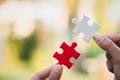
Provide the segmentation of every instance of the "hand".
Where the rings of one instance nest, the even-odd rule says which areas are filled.
[[[33,80],[60,80],[61,74],[62,76],[63,68],[61,65],[54,65],[44,70],[37,73],[32,79]]]
[[[108,70],[113,73],[114,73],[115,77],[115,80],[120,80],[120,47],[119,49],[120,45],[120,34],[115,34],[117,35],[106,35],[108,36],[100,35],[96,35],[95,34],[94,39],[99,46],[106,51],[107,63],[106,61],[108,69]]]

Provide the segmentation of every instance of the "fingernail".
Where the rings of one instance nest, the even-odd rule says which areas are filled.
[[[95,35],[94,38],[98,43],[100,43],[106,38],[102,35]]]

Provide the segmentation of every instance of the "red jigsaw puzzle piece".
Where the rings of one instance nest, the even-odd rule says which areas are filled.
[[[73,49],[77,46],[77,43],[73,42],[71,46],[68,45],[64,42],[63,42],[60,47],[62,50],[63,48],[63,53],[61,54],[57,53],[59,52],[54,52],[56,53],[52,56],[55,58],[59,61],[58,64],[61,64],[62,66],[62,64],[69,68],[69,70],[72,66],[74,64],[70,62],[70,58],[72,58],[72,57],[76,59],[80,56],[80,53],[79,53]]]

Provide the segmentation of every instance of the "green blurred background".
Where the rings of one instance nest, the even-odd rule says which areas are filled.
[[[92,39],[89,43],[84,42],[82,39],[83,34],[80,34],[79,37],[75,36],[72,32],[72,31],[75,26],[71,22],[71,18],[76,18],[80,20],[83,14],[88,16],[92,21],[96,21],[101,26],[97,33],[98,34],[115,34],[120,32],[119,25],[120,27],[120,9],[119,11],[120,4],[120,0],[0,0],[0,80],[30,80],[35,73],[46,68],[47,67],[56,63],[58,62],[51,56],[53,55],[55,51],[59,51],[59,47],[62,42],[64,41],[70,44],[75,40],[78,44],[76,50],[80,52],[81,56],[74,64],[70,71],[65,66],[64,68],[64,72],[62,76],[61,80],[113,80],[113,74],[107,71],[106,64],[105,51],[101,50]]]

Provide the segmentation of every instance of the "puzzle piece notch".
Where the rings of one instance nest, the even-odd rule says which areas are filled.
[[[76,25],[76,26],[73,31],[74,34],[79,35],[79,33],[84,33],[84,37],[83,40],[87,42],[91,41],[90,40],[94,35],[99,28],[99,25],[96,23],[94,23],[91,25],[88,24],[89,18],[87,16],[83,16],[81,20],[82,21],[76,21],[78,20],[74,18],[73,20],[72,18],[72,23]]]
[[[53,53],[55,54],[52,56],[58,60],[58,64],[59,64],[63,65],[61,64],[65,65],[69,70],[72,66],[73,64],[74,63],[70,62],[70,60],[72,57],[76,59],[80,56],[80,53],[78,52],[74,49],[77,45],[76,41],[75,43],[74,41],[71,46],[68,45],[64,42],[63,42],[60,47],[62,50],[63,48],[63,50],[62,54],[60,54],[57,52]]]

